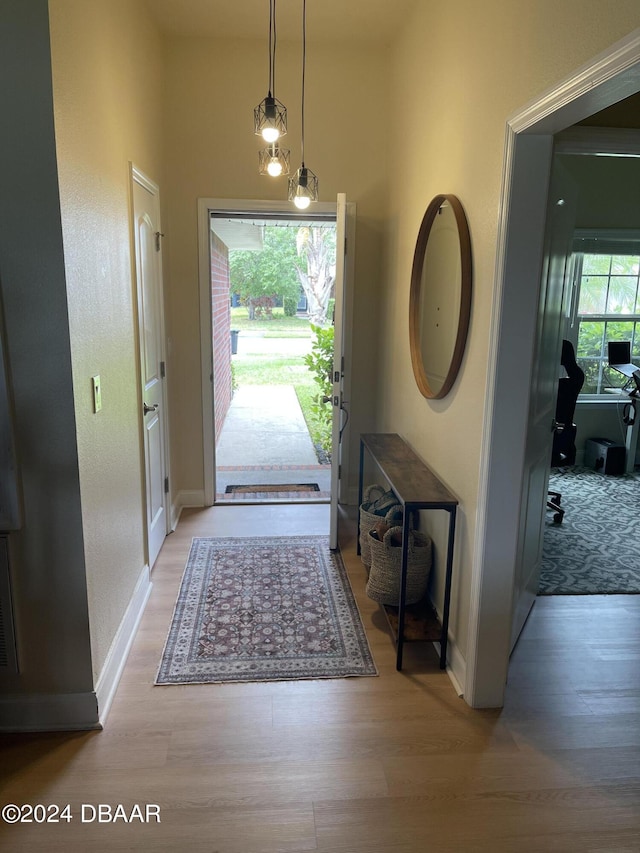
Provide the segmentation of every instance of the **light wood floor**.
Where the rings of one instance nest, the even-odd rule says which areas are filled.
[[[431,646],[409,646],[404,673],[395,672],[393,649],[378,608],[364,596],[364,575],[350,530],[343,551],[380,677],[289,683],[153,687],[154,680],[191,539],[195,535],[248,535],[326,532],[326,507],[228,507],[184,513],[177,531],[168,538],[153,573],[153,591],[104,732],[0,737],[0,803],[70,803],[77,818],[70,824],[0,826],[0,849],[14,851],[195,851],[201,853],[299,853],[316,850],[343,853],[458,853],[464,851],[623,853],[640,850],[640,596],[539,599],[514,655],[504,710],[475,712],[457,697]],[[81,804],[160,804],[160,825],[80,823]]]

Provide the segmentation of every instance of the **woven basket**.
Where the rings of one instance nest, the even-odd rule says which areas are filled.
[[[401,540],[402,536],[402,527],[393,527],[386,532],[381,542],[370,531],[369,536],[371,567],[366,589],[367,596],[380,603],[398,607],[400,595],[401,563],[402,546],[392,544],[391,539],[394,535]],[[406,603],[411,604],[420,601],[426,593],[432,564],[432,543],[431,538],[417,531],[409,530]]]
[[[361,558],[367,570],[371,563],[369,541],[369,533],[375,525],[384,520],[390,523],[402,518],[402,508],[393,494],[376,483],[365,488],[364,499],[359,509],[360,519],[360,539]],[[381,513],[372,511],[376,503],[386,506],[392,499],[396,502]]]

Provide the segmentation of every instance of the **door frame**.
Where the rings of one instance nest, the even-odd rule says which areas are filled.
[[[144,433],[144,418],[142,414],[143,391],[142,364],[143,353],[142,330],[141,291],[137,273],[134,190],[134,183],[137,183],[157,198],[159,216],[158,227],[161,231],[161,209],[159,185],[150,178],[134,163],[129,161],[129,190],[130,194],[132,257],[132,273],[135,290],[136,343],[138,360],[138,403],[140,411],[140,436],[143,468],[142,473],[144,491],[145,547],[147,560],[150,564],[149,535],[147,520],[147,472]],[[167,363],[165,313],[165,294],[162,255],[162,250],[158,251],[159,288],[159,309],[160,339],[157,343],[161,361],[165,364],[165,373],[162,384],[163,405],[161,414],[163,443],[162,452],[164,468],[164,475],[167,481],[171,483],[170,456],[169,407],[166,368]],[[174,529],[171,510],[170,492],[164,490],[163,497],[165,524],[165,537]]]
[[[198,257],[202,396],[203,472],[203,492],[204,506],[213,506],[215,501],[215,433],[213,371],[210,265],[210,211],[244,212],[257,217],[268,214],[285,214],[289,216],[296,213],[290,202],[284,201],[245,199],[227,199],[206,197],[198,199]],[[344,310],[344,350],[345,364],[344,377],[345,399],[350,399],[351,377],[351,353],[353,306],[353,269],[354,251],[350,248],[345,260],[345,280],[347,289]],[[355,224],[355,204],[347,203],[346,232],[350,246],[355,245],[351,238]],[[337,203],[318,202],[314,204],[312,214],[337,214]],[[348,448],[344,450],[347,457],[342,459],[343,475],[341,482],[340,497],[343,502],[347,493],[348,453]]]
[[[640,30],[636,30],[507,120],[496,252],[495,285],[491,321],[487,392],[485,402],[479,493],[478,525],[476,529],[470,603],[469,648],[465,678],[465,700],[473,707],[499,707],[503,704],[508,668],[515,568],[520,547],[519,526],[529,391],[527,379],[533,368],[537,316],[530,303],[539,293],[546,218],[547,195],[555,135],[591,115],[640,91]]]
[[[345,447],[349,441],[348,418],[343,422],[343,414],[349,411],[344,408],[345,395],[344,389],[346,357],[344,352],[345,344],[345,310],[346,302],[345,297],[348,290],[347,265],[348,250],[347,227],[348,207],[345,193],[339,193],[337,197],[336,214],[336,254],[334,294],[335,298],[333,324],[334,334],[331,385],[331,449],[332,457],[330,491],[329,547],[334,550],[339,547],[339,508],[341,493],[345,494],[341,476],[343,463],[343,436],[346,432],[344,443]]]

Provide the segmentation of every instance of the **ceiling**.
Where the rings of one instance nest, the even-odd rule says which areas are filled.
[[[632,96],[628,97],[597,113],[578,123],[584,125],[620,128],[627,128],[640,129],[640,91]]]
[[[267,39],[269,24],[269,0],[142,0],[163,32],[183,36],[230,38]],[[388,44],[398,31],[407,12],[416,0],[310,0],[307,4],[307,40],[356,41]],[[300,40],[302,0],[280,0],[276,7],[277,39]]]
[[[249,213],[232,216],[219,215],[213,214],[210,219],[210,228],[230,250],[251,250],[258,251],[262,250],[264,243],[264,227],[269,226],[274,226],[299,228],[306,225],[311,226],[317,225],[321,222],[330,222],[335,223],[335,217],[322,214],[307,218],[300,212],[293,212],[286,216],[280,212],[269,216],[253,215]]]
[[[239,222],[229,219],[213,217],[210,223],[211,229],[228,248],[232,249],[261,251],[264,244],[264,229],[260,223],[244,222]]]

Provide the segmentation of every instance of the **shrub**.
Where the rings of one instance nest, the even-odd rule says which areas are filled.
[[[331,404],[332,390],[334,327],[330,326],[325,328],[311,324],[312,333],[314,337],[311,352],[304,357],[304,362],[312,373],[319,391],[312,406],[312,411],[321,434],[320,445],[328,453],[331,449],[332,408]],[[326,403],[325,398],[330,398]]]
[[[297,311],[298,299],[294,297],[285,295],[283,299],[284,315],[288,317],[292,317],[296,316]]]

